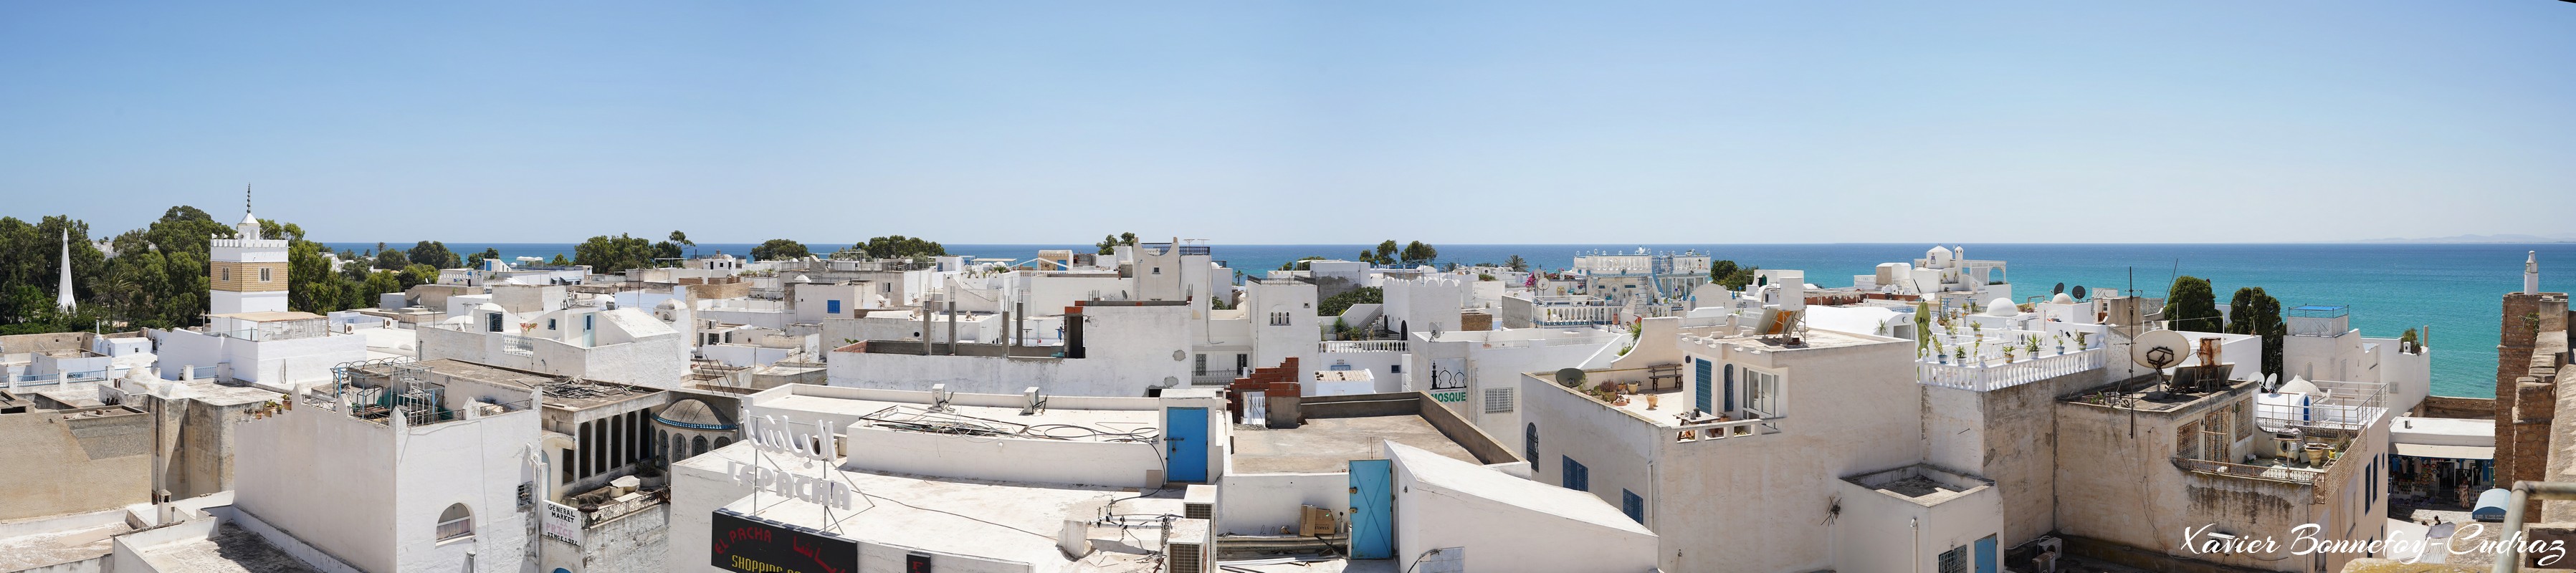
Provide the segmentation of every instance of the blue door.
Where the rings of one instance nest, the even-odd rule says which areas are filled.
[[[1695,404],[1697,409],[1702,412],[1716,412],[1713,407],[1715,398],[1712,365],[1709,361],[1702,359],[1695,359]]]
[[[1998,573],[1997,541],[1996,537],[1991,535],[1975,541],[1975,572],[1980,573]]]
[[[1351,556],[1356,559],[1390,559],[1395,557],[1392,523],[1393,488],[1391,460],[1352,460],[1348,463],[1350,488]]]
[[[1208,414],[1206,408],[1169,408],[1167,412],[1165,437],[1168,481],[1180,482],[1208,482]]]
[[[1735,366],[1727,363],[1723,370],[1723,379],[1724,411],[1730,412],[1735,409],[1735,379]]]

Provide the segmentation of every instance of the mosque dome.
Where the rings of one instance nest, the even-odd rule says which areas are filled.
[[[2076,302],[2074,298],[2070,294],[2061,292],[2054,295],[2050,302],[2056,304],[2072,304]]]
[[[1985,313],[1990,316],[2005,317],[2016,316],[2019,312],[2017,306],[2007,298],[1998,298],[1991,300]]]
[[[703,402],[695,399],[687,399],[675,403],[654,416],[657,421],[674,426],[696,429],[716,429],[729,430],[735,428],[734,424],[726,420]]]

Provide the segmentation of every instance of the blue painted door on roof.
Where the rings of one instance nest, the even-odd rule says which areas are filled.
[[[1171,408],[1166,411],[1167,420],[1164,441],[1167,452],[1167,480],[1179,482],[1208,482],[1208,413],[1206,408]]]
[[[1714,405],[1714,387],[1712,363],[1704,359],[1695,359],[1695,407],[1702,412],[1715,412]]]
[[[1358,559],[1389,559],[1395,557],[1395,547],[1393,542],[1392,515],[1393,496],[1391,460],[1352,460],[1348,462],[1350,490],[1350,549],[1352,557]]]

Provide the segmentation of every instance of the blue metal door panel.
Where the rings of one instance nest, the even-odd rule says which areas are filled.
[[[1735,409],[1735,367],[1731,364],[1724,366],[1723,375],[1724,411],[1731,411]]]
[[[1167,450],[1167,480],[1180,482],[1208,482],[1208,416],[1206,408],[1169,408],[1167,412],[1166,430],[1164,439]]]
[[[1395,557],[1392,523],[1393,488],[1391,460],[1350,460],[1349,464],[1351,537],[1350,546],[1352,557],[1358,559],[1390,559]]]
[[[1975,572],[1980,573],[1998,573],[1997,539],[1992,535],[1975,541]]]
[[[1704,359],[1695,359],[1695,407],[1702,412],[1716,412],[1713,407],[1715,398],[1712,364]]]

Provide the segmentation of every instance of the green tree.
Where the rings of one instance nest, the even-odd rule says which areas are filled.
[[[1396,257],[1400,247],[1397,241],[1391,239],[1380,242],[1375,248],[1375,256],[1370,262],[1381,264],[1392,264],[1397,261]]]
[[[1519,255],[1515,254],[1508,257],[1503,266],[1515,271],[1520,271],[1524,272],[1528,270],[1528,265],[1525,259]]]
[[[360,299],[367,302],[368,306],[373,306],[374,302],[383,294],[401,292],[406,290],[397,273],[389,271],[374,271],[368,273],[363,281],[359,283],[354,292],[358,293]]]
[[[438,277],[438,269],[427,265],[416,264],[407,267],[397,273],[398,282],[405,289],[418,285],[435,283]]]
[[[2254,335],[2260,336],[2262,348],[2261,367],[2264,374],[2279,375],[2283,370],[2282,347],[2287,331],[2280,301],[2270,296],[2261,287],[2244,287],[2235,292],[2231,302],[2226,329],[2227,333]]]
[[[1740,291],[1755,282],[1760,266],[1754,266],[1735,269],[1715,282],[1728,289]],[[1727,261],[1728,265],[1733,266],[1732,261]]]
[[[591,266],[593,272],[603,274],[621,273],[632,269],[656,267],[655,257],[657,251],[649,240],[622,234],[615,237],[595,236],[576,246],[573,264]]]
[[[687,239],[685,233],[675,230],[670,233],[669,239],[654,244],[656,266],[662,266],[660,261],[669,261],[669,264],[676,265],[685,258],[685,248],[696,245]]]
[[[406,252],[408,260],[412,263],[429,265],[441,269],[462,267],[463,263],[459,256],[448,249],[443,243],[435,241],[419,241],[413,248]]]
[[[1327,260],[1326,257],[1314,256],[1307,256],[1297,260],[1283,263],[1278,270],[1284,271],[1305,270],[1310,270],[1310,262],[1318,260]]]
[[[1110,255],[1115,253],[1115,247],[1122,245],[1134,245],[1138,243],[1138,238],[1132,231],[1115,235],[1104,236],[1103,240],[1096,244],[1098,255]]]
[[[1378,264],[1379,262],[1372,251],[1364,249],[1358,253],[1357,261],[1373,264]]]
[[[2170,330],[2201,332],[2220,332],[2223,326],[2219,312],[2215,306],[2213,289],[2209,281],[2194,276],[2181,276],[2176,279],[2169,290],[2164,315]]]
[[[501,255],[496,248],[488,248],[481,252],[466,255],[465,266],[469,268],[478,268],[482,267],[482,261],[500,259]]]
[[[556,253],[549,264],[557,267],[570,266],[575,263],[568,259],[561,253]]]
[[[184,205],[168,208],[160,219],[143,228],[118,235],[112,243],[117,256],[107,262],[109,276],[138,285],[127,311],[129,326],[163,328],[199,325],[208,309],[210,281],[208,259],[211,238],[235,238],[235,230],[198,209]]]
[[[375,259],[374,268],[382,270],[398,270],[412,264],[409,258],[400,249],[381,249]]]
[[[1739,270],[1738,264],[1731,260],[1716,260],[1711,263],[1710,280],[1714,282],[1722,282]]]
[[[1352,306],[1359,304],[1379,304],[1383,302],[1382,291],[1379,287],[1361,287],[1325,298],[1317,304],[1317,314],[1321,316],[1337,316],[1343,314]]]
[[[2410,328],[2403,333],[2400,339],[2401,351],[2409,353],[2415,353],[2419,352],[2422,346],[2418,334],[2417,329]]]
[[[892,235],[872,238],[864,242],[852,245],[851,250],[864,252],[868,257],[878,259],[912,258],[947,255],[946,251],[939,243],[898,235]]]
[[[771,239],[752,249],[749,256],[758,261],[765,261],[795,259],[811,256],[806,246],[798,242],[786,239]]]
[[[1420,264],[1430,262],[1438,258],[1438,250],[1431,245],[1418,241],[1412,241],[1403,248],[1401,255],[1402,261],[1407,264]]]
[[[344,309],[348,301],[348,289],[352,286],[344,275],[333,271],[320,243],[294,240],[289,245],[288,292],[288,305],[291,310],[316,313],[327,313]],[[300,228],[296,234],[301,235]]]

